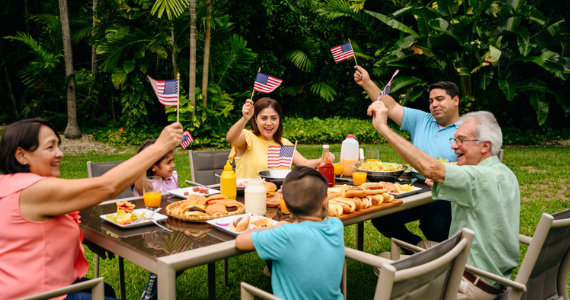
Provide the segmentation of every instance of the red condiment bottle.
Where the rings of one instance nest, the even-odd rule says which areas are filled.
[[[334,167],[330,159],[329,149],[329,145],[323,145],[322,160],[318,167],[318,171],[322,174],[324,175],[328,182],[328,186],[331,187],[333,186],[335,182]]]

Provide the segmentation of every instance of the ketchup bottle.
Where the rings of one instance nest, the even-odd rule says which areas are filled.
[[[331,161],[330,162],[329,145],[323,145],[322,160],[318,167],[318,171],[322,174],[324,175],[328,182],[328,186],[331,187],[333,186],[335,182],[334,167]]]

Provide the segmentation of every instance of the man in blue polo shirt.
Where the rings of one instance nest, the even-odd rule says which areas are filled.
[[[438,157],[453,162],[457,160],[456,154],[449,146],[449,139],[453,137],[460,123],[459,110],[459,90],[453,82],[439,82],[428,86],[430,108],[430,114],[419,110],[401,106],[391,96],[387,95],[380,97],[381,89],[372,82],[367,71],[359,66],[355,66],[354,81],[364,88],[372,101],[380,100],[388,110],[388,117],[411,135],[413,145],[434,158]],[[451,207],[449,202],[445,200],[440,200],[422,206],[381,217],[372,220],[372,224],[385,236],[389,238],[393,237],[415,245],[421,242],[422,238],[412,233],[406,228],[405,224],[416,220],[420,220],[420,228],[428,240],[440,242],[448,238],[451,221]]]

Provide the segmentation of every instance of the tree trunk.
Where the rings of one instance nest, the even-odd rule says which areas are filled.
[[[91,70],[93,74],[93,83],[96,84],[97,80],[97,61],[96,48],[95,43],[92,47],[91,52],[92,50],[91,59]],[[90,120],[93,120],[92,121],[96,119],[96,101],[93,101],[91,106],[90,115]],[[93,29],[94,31],[96,26],[95,15],[96,9],[98,2],[98,0],[93,0]]]
[[[208,86],[209,64],[210,50],[211,28],[211,9],[212,5],[211,0],[207,0],[207,16],[205,32],[205,37],[203,65],[202,84],[202,93],[204,96],[203,102],[203,106],[206,107],[207,103]]]
[[[11,81],[10,79],[6,65],[5,63],[4,66],[4,70],[8,92],[8,97],[10,100],[12,104],[13,110],[12,108],[12,113],[14,117],[18,118],[19,116],[17,108],[16,102],[12,89]]]
[[[60,18],[61,18],[63,41],[65,66],[67,82],[67,99],[68,121],[64,134],[66,138],[76,139],[81,137],[81,132],[78,125],[77,118],[76,104],[75,85],[75,81],[73,71],[73,64],[72,47],[70,37],[70,30],[67,4],[67,0],[59,0]]]
[[[174,29],[174,25],[172,25],[171,30],[172,48],[172,54],[173,72],[173,78],[177,78],[178,68],[177,69],[176,54],[176,47]]]
[[[196,70],[196,0],[190,0],[190,63],[189,84],[190,82],[189,89],[189,97],[191,101],[191,104],[194,108],[196,104],[195,101]]]

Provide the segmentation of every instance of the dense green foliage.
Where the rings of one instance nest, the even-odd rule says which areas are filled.
[[[107,135],[124,128],[124,134],[117,136],[118,141],[137,142],[176,118],[176,112],[159,104],[145,75],[158,79],[181,78],[181,121],[199,140],[197,146],[225,146],[224,133],[238,117],[245,99],[251,97],[253,79],[258,70],[284,80],[282,86],[269,95],[281,102],[285,116],[306,119],[348,118],[367,119],[358,107],[367,107],[369,100],[353,79],[354,58],[335,64],[329,49],[351,39],[359,64],[370,70],[373,77],[382,87],[396,68],[402,69],[393,86],[393,94],[401,103],[414,108],[426,109],[426,85],[437,80],[452,80],[462,87],[461,110],[485,109],[494,111],[502,125],[541,135],[551,129],[569,127],[568,83],[568,26],[560,12],[570,9],[570,4],[542,0],[498,1],[467,1],[443,0],[438,2],[418,1],[312,0],[214,1],[211,11],[206,10],[206,1],[197,1],[196,68],[194,75],[189,69],[190,31],[190,13],[184,0],[113,0],[100,2],[94,13],[91,2],[68,2],[73,45],[79,125],[85,132],[108,131]],[[58,2],[31,0],[20,6],[9,0],[0,3],[0,90],[0,122],[9,123],[25,117],[46,117],[62,130],[67,122],[66,85]],[[201,82],[206,36],[206,24],[212,27],[208,80],[207,102],[200,87],[196,86],[196,108],[189,104],[189,77],[196,76],[196,82]],[[291,138],[315,142],[337,140],[346,133],[333,127],[322,134],[289,134]],[[97,55],[97,72],[90,71],[92,45]],[[349,123],[344,131],[354,131]],[[376,138],[365,133],[365,140]],[[254,99],[264,96],[256,92]]]

